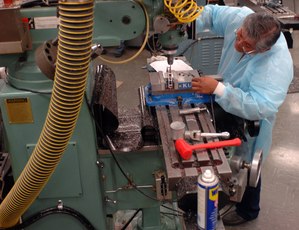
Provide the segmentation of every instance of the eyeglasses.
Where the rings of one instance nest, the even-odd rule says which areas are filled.
[[[246,54],[251,54],[255,52],[256,52],[255,48],[252,47],[255,47],[255,44],[253,44],[253,41],[249,41],[247,38],[247,41],[244,35],[242,27],[238,29],[237,29],[234,31],[236,36],[236,41],[240,42],[242,45],[243,52]]]

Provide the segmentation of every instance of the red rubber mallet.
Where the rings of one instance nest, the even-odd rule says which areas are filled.
[[[183,159],[186,160],[190,159],[194,150],[203,149],[212,149],[225,147],[232,146],[239,146],[241,145],[241,141],[239,138],[235,138],[230,140],[226,140],[222,141],[212,142],[201,144],[191,145],[187,143],[184,139],[180,138],[175,141],[175,147],[178,152]]]

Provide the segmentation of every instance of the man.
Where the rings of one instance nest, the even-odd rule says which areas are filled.
[[[265,159],[269,152],[272,139],[272,131],[278,109],[285,99],[289,85],[293,77],[293,62],[284,37],[280,31],[280,24],[275,18],[268,14],[256,13],[246,7],[234,7],[211,5],[207,5],[202,13],[197,20],[197,31],[201,31],[205,29],[209,29],[216,34],[224,37],[224,43],[218,73],[222,78],[224,82],[219,82],[211,76],[204,76],[199,78],[195,78],[192,83],[192,89],[198,93],[211,94],[215,94],[215,100],[226,112],[248,120],[260,120],[260,131],[257,137],[246,136],[247,140],[236,152],[241,155],[246,161],[251,162],[253,156],[256,151],[261,149]],[[229,225],[236,225],[257,218],[260,209],[259,205],[261,181],[260,180],[256,188],[247,187],[241,203],[236,204],[236,209],[223,217],[224,224]]]

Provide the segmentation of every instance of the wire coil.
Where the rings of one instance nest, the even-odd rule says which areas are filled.
[[[178,20],[179,22],[184,23],[189,23],[195,20],[202,12],[204,8],[203,6],[198,6],[195,0],[164,0],[164,4],[169,10]]]

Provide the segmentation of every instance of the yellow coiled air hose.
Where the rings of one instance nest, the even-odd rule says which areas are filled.
[[[67,0],[63,2],[59,0],[59,13],[60,17],[59,28],[59,41],[55,76],[51,99],[47,116],[45,123],[37,144],[27,164],[13,187],[0,206],[0,227],[4,228],[13,226],[17,224],[21,216],[34,201],[46,184],[61,158],[66,148],[74,130],[79,114],[84,96],[91,52],[93,24],[93,0]]]
[[[204,8],[203,6],[198,6],[195,0],[164,0],[164,4],[169,10],[178,20],[179,22],[184,23],[189,23],[193,21],[200,15]]]

